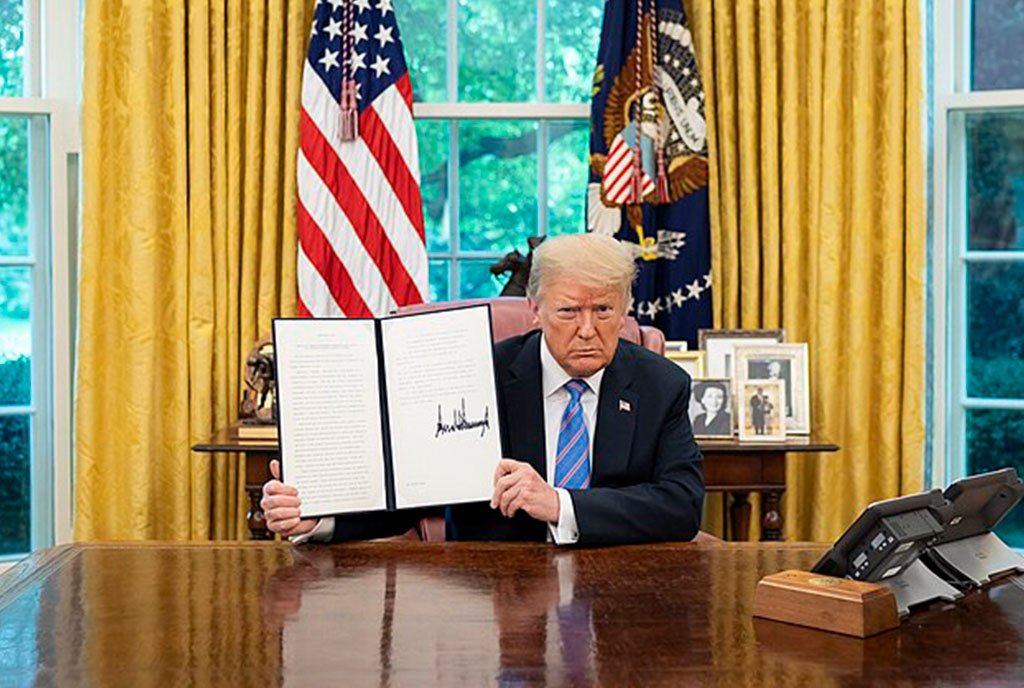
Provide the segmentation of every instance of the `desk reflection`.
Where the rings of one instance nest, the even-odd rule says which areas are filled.
[[[678,654],[665,655],[664,626],[646,623],[621,609],[630,579],[608,580],[598,557],[578,558],[565,550],[507,547],[465,557],[423,556],[414,548],[406,549],[400,563],[386,555],[353,568],[351,560],[339,563],[337,550],[321,548],[296,551],[294,563],[277,571],[265,584],[263,607],[267,624],[279,628],[282,640],[282,674],[284,685],[305,685],[319,678],[360,676],[363,684],[373,672],[376,684],[390,686],[435,684],[521,686],[546,685],[636,685],[648,671],[652,677],[678,666]],[[708,620],[693,609],[677,608],[674,620],[680,638],[707,627]],[[648,590],[637,590],[636,606],[654,603]],[[695,661],[704,662],[691,654],[710,651],[704,645],[686,651]],[[672,606],[673,595],[665,595],[662,604]]]

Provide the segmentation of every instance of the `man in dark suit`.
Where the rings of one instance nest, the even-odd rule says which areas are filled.
[[[504,456],[495,473],[495,489],[490,503],[453,505],[447,511],[447,538],[459,540],[552,540],[559,544],[612,544],[691,539],[698,532],[703,495],[701,457],[687,416],[691,379],[678,366],[643,348],[620,339],[636,268],[632,257],[612,238],[585,233],[548,239],[535,253],[528,292],[538,330],[500,342],[495,348]],[[271,464],[275,478],[264,486],[263,506],[269,528],[297,541],[362,539],[405,532],[423,514],[417,511],[299,520],[299,497],[294,488],[278,482],[278,466]]]
[[[750,399],[750,403],[752,423],[756,434],[764,434],[765,428],[765,410],[764,406],[766,399],[763,395],[763,390],[758,388],[754,395]]]

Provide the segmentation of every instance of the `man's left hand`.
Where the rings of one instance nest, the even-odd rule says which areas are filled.
[[[504,516],[512,518],[518,510],[522,510],[535,519],[553,524],[558,522],[560,511],[559,499],[556,490],[543,479],[530,464],[510,459],[501,459],[495,472],[495,488],[490,504],[492,508],[498,508]]]

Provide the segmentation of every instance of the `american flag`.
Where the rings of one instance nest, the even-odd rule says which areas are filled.
[[[297,215],[298,250],[297,269],[299,315],[316,317],[329,316],[359,317],[381,316],[401,305],[422,302],[428,291],[428,269],[420,189],[417,142],[412,113],[412,88],[391,0],[318,0],[303,77],[300,145],[297,167],[298,192]],[[342,140],[342,85],[344,76],[354,81],[359,133],[355,140]]]
[[[619,136],[614,139],[608,154],[602,186],[608,202],[616,204],[637,203],[635,188],[633,181],[633,152],[627,142],[627,138],[631,136],[635,138],[635,127],[631,125],[625,136]],[[648,174],[641,169],[641,198],[650,194],[655,190],[655,183]]]

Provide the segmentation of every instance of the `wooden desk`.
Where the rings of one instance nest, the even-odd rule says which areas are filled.
[[[683,544],[566,551],[549,545],[388,543],[299,548],[269,543],[181,545],[157,544],[74,546],[39,552],[0,578],[0,653],[4,685],[117,686],[431,686],[435,685],[770,686],[818,686],[1019,685],[1024,672],[1024,581],[1018,578],[968,596],[959,603],[917,612],[897,630],[862,640],[750,618],[757,578],[786,568],[808,566],[823,552],[823,546],[787,544]]]
[[[747,540],[751,515],[750,492],[761,493],[762,541],[781,541],[784,518],[781,500],[786,488],[786,453],[826,453],[838,451],[839,446],[815,437],[791,437],[781,443],[759,443],[711,440],[699,440],[704,459],[704,474],[707,492],[720,492],[732,502],[729,506],[729,539],[737,541]],[[273,539],[266,527],[260,503],[262,486],[270,477],[268,463],[278,455],[278,443],[273,440],[240,440],[234,427],[221,430],[206,442],[192,447],[196,452],[241,452],[246,454],[246,489],[249,500],[248,523],[253,540]]]

